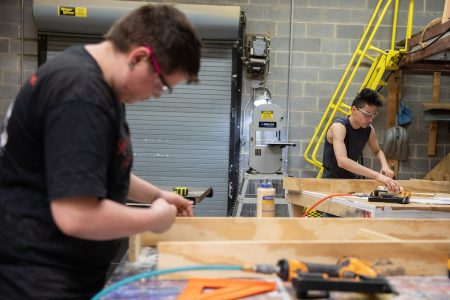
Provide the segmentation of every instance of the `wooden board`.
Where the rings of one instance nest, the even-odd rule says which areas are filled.
[[[450,0],[445,0],[444,8],[443,10],[442,23],[448,22],[450,18]]]
[[[426,220],[368,219],[348,219],[252,218],[177,218],[171,229],[163,234],[145,233],[135,240],[145,246],[158,245],[158,268],[162,269],[195,265],[263,263],[274,264],[281,258],[293,258],[311,262],[333,264],[340,258],[350,255],[355,255],[368,260],[381,269],[383,275],[445,275],[447,271],[447,259],[450,253],[450,220]],[[202,277],[221,277],[254,276],[254,274],[235,271],[231,272],[197,271],[167,275],[171,278]]]
[[[283,180],[283,186],[285,190],[291,191],[300,191],[305,190],[310,191],[325,192],[342,193],[359,192],[368,193],[374,191],[376,187],[382,185],[381,183],[375,180],[347,179],[324,179],[302,178],[285,177]],[[403,188],[412,192],[431,193],[450,193],[450,181],[440,181],[418,180],[398,180],[399,183]]]
[[[446,32],[450,27],[449,21],[444,23],[437,23],[427,28],[423,34],[422,32],[415,35],[409,40],[408,45],[408,49],[411,49],[412,51],[406,54],[403,60],[404,64],[410,64],[421,61],[428,58],[433,55],[450,50],[449,49],[450,42],[450,35],[444,34],[441,38],[434,42],[432,42],[434,38]],[[424,47],[418,45],[422,42],[429,45]]]
[[[357,231],[362,228],[403,240],[450,239],[450,220],[435,220],[405,219],[401,220],[391,219],[350,219],[340,218],[336,219],[326,218],[255,218],[247,217],[236,218],[214,217],[198,217],[194,218],[178,218],[169,230],[163,234],[157,234],[149,232],[141,234],[142,245],[153,246],[162,241],[216,241],[239,240],[313,240],[324,239],[335,240],[356,239],[358,235]]]
[[[422,105],[425,111],[426,110],[439,109],[446,110],[450,110],[450,103],[446,103],[433,102],[429,103],[422,103]]]
[[[433,199],[429,194],[421,194],[421,196],[413,196],[410,203],[406,204],[375,202],[368,202],[367,197],[343,196],[336,196],[326,200],[315,207],[316,210],[341,217],[383,218],[446,218],[450,218],[450,205],[446,204],[439,204],[417,203],[412,200],[417,199],[422,199],[426,198]],[[309,207],[313,206],[316,202],[333,193],[304,191],[302,192],[290,191],[287,196],[287,200],[294,206]],[[450,194],[436,194],[437,197],[450,198]],[[303,215],[303,213],[299,214],[293,213],[294,217],[298,217]]]
[[[450,181],[450,153],[438,163],[425,177],[424,179],[429,180],[437,180]]]
[[[145,246],[157,244],[158,269],[163,269],[202,265],[237,265],[262,263],[267,264],[276,264],[281,258],[291,258],[313,263],[335,264],[343,256],[354,255],[370,261],[381,273],[389,278],[405,278],[396,275],[429,276],[447,276],[447,263],[450,252],[450,220],[415,220],[379,219],[349,219],[251,218],[223,218],[205,217],[203,218],[177,218],[170,230],[163,234],[145,233],[134,239],[140,245]],[[263,275],[236,271],[225,271],[201,271],[176,273],[158,277],[165,278],[216,277],[220,278],[235,277],[259,277]],[[131,269],[135,271],[138,264],[130,263]],[[149,249],[156,255],[154,249],[146,248],[141,253],[147,253]],[[401,295],[406,295],[403,289]]]
[[[139,255],[143,245],[142,242],[143,235],[141,234],[136,234],[138,235],[134,235],[129,238],[129,244],[128,257],[129,261],[133,262],[137,261]]]
[[[308,262],[334,264],[342,257],[353,255],[366,259],[381,269],[383,275],[446,275],[448,254],[450,253],[450,240],[430,241],[380,241],[376,240],[364,241],[350,241],[346,240],[338,241],[320,240],[322,241],[226,241],[204,242],[195,241],[187,242],[160,242],[158,246],[159,256],[158,265],[159,269],[198,265],[225,264],[241,265],[246,264],[275,264],[279,259],[286,258],[299,259]],[[192,272],[174,274],[176,278],[194,276],[243,276],[234,272]]]
[[[385,219],[332,219],[266,218],[203,218],[177,218],[171,229],[163,234],[144,233],[136,240],[147,246],[157,244],[158,250],[158,269],[195,265],[262,263],[275,264],[280,258],[294,258],[312,262],[332,264],[342,257],[348,255],[356,255],[368,260],[380,267],[384,275],[443,275],[446,271],[447,258],[450,251],[450,220],[407,220]],[[219,277],[253,276],[253,274],[238,272],[208,272],[178,273],[170,277],[183,278],[192,276]]]
[[[440,24],[436,22],[433,26],[428,26],[425,31],[426,32],[421,32],[414,34],[408,42],[408,49],[412,49],[413,47],[418,45],[419,43],[424,42],[442,34],[442,33],[447,31],[450,27],[450,23]]]
[[[435,155],[436,150],[437,128],[437,121],[431,121],[429,125],[429,132],[428,149],[427,154],[430,155]],[[434,75],[432,93],[432,101],[435,105],[439,103],[440,95],[441,77],[441,73],[439,72],[435,72]]]
[[[383,234],[379,232],[371,230],[364,228],[359,228],[357,229],[355,238],[358,240],[390,240],[399,241],[400,239],[394,237],[389,235]]]
[[[387,124],[387,128],[393,127],[397,125],[397,117],[399,106],[402,81],[402,72],[399,70],[397,70],[389,77],[388,82],[388,101]],[[398,176],[398,169],[399,167],[398,160],[393,159],[389,159],[388,162],[389,167],[394,171],[395,176]]]

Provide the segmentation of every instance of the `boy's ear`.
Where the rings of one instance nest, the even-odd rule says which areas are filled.
[[[133,66],[140,62],[141,60],[145,59],[150,56],[149,49],[148,49],[144,47],[138,47],[130,51],[129,56],[129,65],[131,65]]]

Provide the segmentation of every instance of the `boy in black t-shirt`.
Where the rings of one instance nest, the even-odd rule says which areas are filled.
[[[201,42],[187,18],[171,5],[144,5],[114,24],[101,43],[71,48],[39,68],[26,83],[11,106],[1,136],[0,175],[0,284],[0,299],[89,299],[104,286],[108,266],[117,253],[120,238],[149,230],[157,233],[167,231],[177,216],[193,216],[191,202],[171,192],[161,190],[131,173],[132,151],[124,105],[153,97],[159,98],[162,93],[171,91],[174,86],[182,81],[196,82],[200,64]],[[128,207],[123,205],[127,199],[153,204],[147,209]]]

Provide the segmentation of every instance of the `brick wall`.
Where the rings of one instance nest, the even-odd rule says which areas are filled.
[[[225,5],[239,5],[247,17],[246,33],[266,33],[271,36],[272,57],[268,87],[271,91],[273,101],[285,109],[289,103],[290,126],[289,131],[289,140],[297,143],[297,147],[290,149],[286,166],[291,175],[302,177],[313,177],[318,172],[304,160],[303,153],[324,110],[343,73],[376,4],[377,0],[296,0],[293,9],[293,33],[290,32],[291,0],[184,0],[182,1],[151,1],[153,2]],[[0,5],[0,113],[4,113],[6,107],[17,92],[21,82],[21,74],[26,79],[37,66],[37,54],[36,30],[32,23],[31,0],[23,0],[23,11],[25,16],[24,31],[24,52],[21,56],[21,31],[22,0],[1,0]],[[410,155],[408,160],[400,163],[400,178],[421,178],[450,151],[450,136],[448,123],[440,122],[438,128],[437,154],[431,157],[426,154],[428,135],[427,124],[424,120],[420,102],[431,101],[432,83],[433,77],[429,75],[405,75],[402,91],[402,99],[414,112],[414,122],[407,128],[410,135]],[[418,31],[432,20],[441,16],[445,0],[415,0],[414,32]],[[388,48],[390,41],[390,19],[388,16],[376,36],[374,44],[381,48]],[[386,123],[385,109],[382,109],[380,116],[374,123],[380,143],[383,142]],[[399,23],[402,27],[397,34],[401,37],[404,33],[408,0],[401,1]],[[449,102],[449,77],[442,76],[441,102]],[[364,74],[359,74],[347,95],[348,101],[355,95]],[[365,164],[375,169],[379,168],[377,160],[366,151]],[[251,94],[251,83],[245,80],[242,99],[244,104]],[[292,34],[292,64],[288,65],[290,35]],[[291,75],[289,85],[287,81],[289,71]],[[290,99],[288,100],[288,86],[290,86]],[[386,88],[380,92],[386,97]]]

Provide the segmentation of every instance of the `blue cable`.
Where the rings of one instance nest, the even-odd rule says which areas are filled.
[[[206,266],[194,266],[174,268],[168,269],[156,270],[142,273],[131,276],[123,279],[105,288],[97,293],[91,300],[100,300],[104,296],[116,289],[126,284],[146,278],[150,278],[154,276],[172,273],[179,272],[187,271],[208,270],[240,270],[243,268],[239,265],[208,265]]]

